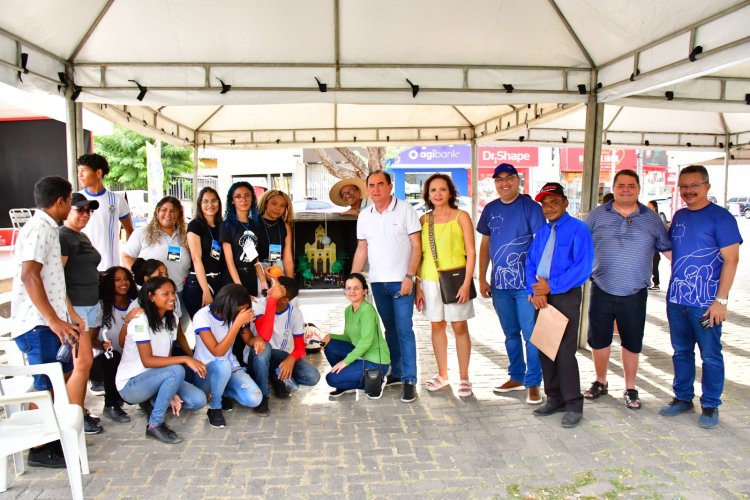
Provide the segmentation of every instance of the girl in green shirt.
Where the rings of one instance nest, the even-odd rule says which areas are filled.
[[[354,273],[346,277],[344,292],[352,304],[345,309],[345,329],[342,335],[328,334],[323,340],[325,347],[325,355],[332,368],[326,376],[327,383],[334,389],[329,396],[336,397],[365,387],[365,369],[376,369],[380,371],[383,384],[376,393],[366,393],[369,399],[379,399],[382,395],[386,376],[390,367],[390,355],[387,344],[382,334],[379,317],[374,307],[365,300],[368,290],[367,282],[361,274]]]

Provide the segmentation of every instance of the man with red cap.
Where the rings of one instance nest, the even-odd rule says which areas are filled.
[[[582,419],[583,399],[580,389],[580,379],[576,355],[582,293],[581,287],[588,280],[592,270],[594,258],[594,248],[591,234],[587,224],[567,214],[568,201],[562,185],[554,182],[545,184],[535,199],[541,203],[543,214],[549,222],[536,233],[528,254],[526,264],[528,298],[537,310],[552,305],[569,319],[554,361],[540,351],[545,393],[547,397],[547,402],[533,413],[538,416],[546,416],[565,410],[562,420],[562,427],[576,427]]]

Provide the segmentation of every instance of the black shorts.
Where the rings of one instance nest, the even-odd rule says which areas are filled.
[[[631,352],[640,353],[642,349],[646,315],[646,307],[648,294],[647,287],[632,295],[626,296],[619,296],[608,294],[592,282],[589,312],[588,344],[593,349],[602,349],[610,346],[613,340],[614,322],[616,321],[621,341],[621,345]]]

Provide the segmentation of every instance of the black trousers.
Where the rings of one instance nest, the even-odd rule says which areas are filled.
[[[103,383],[105,392],[105,406],[122,406],[123,401],[118,392],[115,383],[116,373],[121,360],[121,353],[112,350],[113,357],[109,359],[102,353],[95,357],[93,360],[91,371],[91,380],[101,381]]]
[[[539,350],[544,382],[544,389],[549,403],[556,405],[564,403],[567,411],[578,412],[583,412],[583,398],[580,387],[580,377],[578,365],[576,358],[582,290],[578,287],[561,294],[548,295],[548,304],[553,306],[569,319],[556,357],[554,362]]]
[[[654,286],[659,286],[660,282],[659,270],[660,256],[660,252],[656,251],[654,254],[652,264],[652,281]]]

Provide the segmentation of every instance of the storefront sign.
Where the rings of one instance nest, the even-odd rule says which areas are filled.
[[[481,167],[494,167],[502,163],[509,163],[517,167],[525,167],[538,166],[538,149],[534,147],[502,147],[480,146],[478,149],[478,165]]]
[[[398,165],[420,165],[424,166],[437,165],[471,165],[471,145],[457,145],[455,146],[419,146],[410,148],[399,153],[397,162],[393,165],[398,169]]]
[[[637,154],[635,149],[602,149],[600,159],[600,168],[604,170],[611,169],[619,170],[628,169],[637,170]],[[560,148],[560,169],[564,172],[579,172],[583,171],[584,154],[584,148]]]

